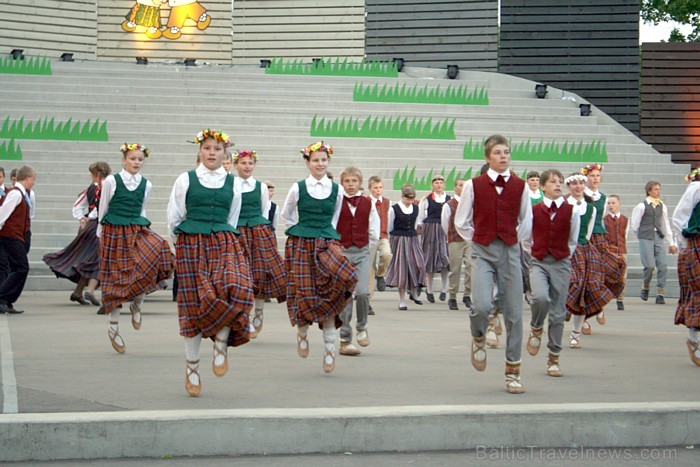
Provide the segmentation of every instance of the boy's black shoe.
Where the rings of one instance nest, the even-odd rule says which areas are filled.
[[[384,277],[379,277],[379,275],[376,279],[376,285],[377,291],[378,291],[382,292],[386,290],[386,283]]]
[[[665,301],[663,295],[657,295],[656,298],[656,304],[665,304]]]
[[[456,299],[450,298],[448,301],[448,306],[450,310],[458,310]]]
[[[426,293],[427,300],[431,303],[435,303],[434,293]]]
[[[643,301],[647,301],[648,299],[649,293],[649,289],[644,289],[644,287],[641,291],[640,297]]]
[[[462,300],[464,304],[467,308],[472,308],[472,302],[470,296],[466,295],[464,295]]]
[[[617,310],[622,311],[625,309],[624,304],[622,300],[617,300]]]
[[[24,312],[24,310],[20,310],[16,309],[11,305],[7,304],[0,304],[0,314],[20,314]]]
[[[368,311],[368,315],[375,315],[375,313],[371,305],[369,305]]]

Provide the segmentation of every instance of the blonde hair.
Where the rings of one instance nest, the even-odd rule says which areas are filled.
[[[357,168],[353,166],[350,166],[346,168],[341,172],[340,177],[341,183],[343,182],[344,178],[350,176],[354,176],[358,178],[361,186],[363,181],[363,177],[361,171]]]
[[[485,141],[484,145],[485,155],[487,159],[490,155],[493,148],[498,145],[504,145],[510,149],[509,141],[504,136],[496,134],[488,137]]]
[[[383,181],[381,177],[377,175],[372,175],[368,180],[368,186],[371,188],[372,185],[376,183],[383,183]]]

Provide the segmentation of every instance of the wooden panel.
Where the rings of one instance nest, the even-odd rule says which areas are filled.
[[[419,66],[444,68],[449,64],[456,64],[463,68],[487,71],[496,71],[498,58],[498,4],[497,0],[470,0],[466,1],[444,0],[414,0],[408,1],[386,0],[367,0],[367,18],[366,49],[368,58],[385,60],[400,56],[405,59],[408,66]]]
[[[211,18],[211,24],[204,30],[199,30],[194,20],[188,19],[181,31],[182,35],[177,40],[170,40],[163,37],[156,39],[150,39],[146,36],[144,26],[138,26],[135,32],[126,32],[121,28],[121,24],[136,2],[127,0],[106,2],[97,2],[97,28],[98,32],[97,55],[98,60],[133,60],[138,56],[144,56],[151,60],[180,60],[191,58],[212,63],[231,64],[231,0],[202,0],[200,4]],[[159,10],[163,29],[167,24],[171,9],[166,1]]]
[[[87,0],[4,0],[3,5],[3,13],[0,17],[0,43],[4,52],[16,48],[24,50],[25,55],[42,55],[56,58],[65,52],[73,53],[77,59],[96,59],[96,19],[95,2]]]
[[[700,59],[700,43],[643,43],[642,49],[640,137],[660,152],[670,153],[674,162],[691,164],[695,166],[700,166]]]
[[[364,0],[345,0],[341,2],[334,0],[236,0],[233,4],[233,33],[232,60],[234,64],[258,64],[260,59],[278,57],[308,60],[310,62],[312,58],[321,57],[329,58],[344,57],[357,61],[363,60],[365,52],[365,13]]]
[[[639,4],[638,0],[565,0],[554,2],[547,0],[501,0],[501,30],[499,60],[499,71],[540,82],[578,94],[594,104],[632,132],[639,134],[639,49],[638,44]]]

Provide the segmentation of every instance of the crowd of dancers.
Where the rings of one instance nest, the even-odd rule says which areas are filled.
[[[603,167],[594,163],[566,176],[556,169],[528,173],[526,181],[512,173],[509,140],[496,134],[485,140],[482,174],[470,180],[457,179],[449,196],[442,176],[433,177],[431,192],[417,201],[415,188],[407,183],[401,189],[401,199],[393,204],[383,194],[382,178],[371,176],[364,194],[362,172],[352,165],[341,172],[339,185],[330,178],[328,169],[334,148],[320,141],[301,150],[309,175],[291,187],[282,206],[271,201],[275,185],[254,179],[259,154],[249,149],[230,153],[231,139],[224,132],[207,128],[193,138],[198,147],[196,166],[175,179],[167,209],[167,227],[173,245],[151,230],[145,207],[153,186],[140,172],[151,151],[138,142],[121,145],[123,170],[114,175],[106,161],[89,165],[93,182],[74,203],[73,214],[80,224],[78,235],[66,248],[43,258],[57,276],[76,282],[70,301],[96,305],[108,318],[108,340],[118,354],[127,350],[118,325],[122,306],[128,302],[132,328],[141,329],[144,297],[174,273],[180,333],[186,342],[185,389],[194,398],[201,393],[200,348],[203,337],[213,340],[212,371],[219,378],[228,372],[228,347],[243,345],[263,331],[265,302],[286,302],[290,322],[297,330],[297,353],[302,359],[310,356],[309,328],[317,323],[323,338],[322,367],[327,374],[335,370],[337,354],[354,356],[370,344],[368,325],[373,290],[398,289],[398,310],[407,310],[410,303],[421,305],[421,293],[429,302],[444,301],[450,310],[458,310],[458,293],[463,276],[462,303],[469,312],[471,336],[470,362],[478,372],[487,368],[487,347],[497,347],[505,329],[505,380],[508,393],[524,393],[520,370],[523,341],[523,301],[529,302],[532,314],[525,348],[532,357],[539,353],[548,321],[546,375],[560,377],[565,320],[573,323],[567,346],[581,349],[581,335],[591,333],[590,317],[605,325],[604,307],[614,299],[619,310],[624,310],[627,232],[631,229],[639,238],[644,274],[640,298],[648,300],[653,271],[657,270],[656,303],[663,305],[666,276],[665,243],[672,255],[679,251],[678,271],[681,293],[674,322],[689,327],[688,350],[694,364],[700,366],[700,173],[696,168],[686,178],[690,182],[671,219],[660,197],[660,183],[650,181],[645,188],[647,199],[635,207],[630,220],[620,213],[620,197],[600,192]],[[36,173],[31,167],[21,166],[11,189],[0,191],[0,313],[13,314],[27,276]],[[287,226],[284,256],[278,253],[276,231],[278,218]],[[439,291],[432,289],[436,273],[441,278]]]

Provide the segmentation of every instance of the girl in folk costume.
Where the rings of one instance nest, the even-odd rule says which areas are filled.
[[[600,252],[602,263],[602,271],[604,275],[604,284],[612,293],[614,297],[618,297],[622,292],[625,285],[624,278],[626,274],[626,263],[621,256],[617,247],[609,242],[605,225],[603,221],[607,206],[606,197],[599,189],[602,177],[603,166],[599,164],[589,164],[581,169],[581,173],[587,177],[585,194],[591,198],[596,211],[595,222],[590,241],[595,248]],[[599,324],[604,325],[606,321],[603,311],[595,316]],[[585,322],[583,330],[584,334],[590,334],[590,326]]]
[[[691,360],[696,366],[700,366],[700,169],[696,168],[685,178],[689,183],[673,214],[672,220],[673,228],[676,237],[681,243],[681,249],[678,260],[678,273],[680,288],[680,296],[674,320],[676,325],[682,324],[689,328],[689,338],[687,342],[687,346]]]
[[[255,169],[258,157],[256,151],[239,151],[233,156],[234,164],[240,180],[242,196],[242,204],[237,226],[240,233],[239,240],[248,264],[255,291],[255,307],[252,319],[251,338],[255,338],[262,329],[263,325],[263,314],[265,299],[276,298],[280,303],[286,300],[286,288],[284,262],[278,252],[276,237],[271,227],[271,223],[264,215],[269,208],[269,192],[266,184],[256,180],[252,175]]]
[[[190,396],[197,397],[201,392],[201,381],[199,373],[199,359],[201,340],[205,337],[214,340],[212,369],[217,378],[225,375],[228,369],[227,348],[247,343],[249,339],[249,313],[254,301],[253,288],[245,256],[236,236],[241,203],[240,181],[227,173],[222,166],[225,150],[231,143],[229,136],[219,130],[207,129],[198,133],[194,140],[199,146],[200,165],[195,169],[181,174],[176,180],[170,196],[167,212],[167,226],[176,246],[176,266],[179,283],[179,289],[177,298],[180,333],[186,340],[186,369],[185,388]]]
[[[327,373],[334,371],[336,360],[336,330],[342,323],[340,316],[352,294],[358,279],[351,263],[342,253],[342,247],[338,241],[340,237],[336,229],[344,197],[344,189],[327,177],[327,168],[334,149],[322,141],[311,145],[301,151],[310,175],[292,186],[286,198],[280,217],[288,227],[285,232],[288,236],[285,249],[285,266],[287,282],[287,306],[291,324],[297,327],[297,354],[304,359],[310,354],[307,334],[310,324],[317,323],[322,330],[324,343],[323,370]]]
[[[80,221],[80,228],[78,234],[70,244],[63,249],[55,253],[44,255],[43,260],[59,278],[66,278],[78,284],[70,297],[71,301],[84,305],[91,303],[96,306],[101,306],[100,301],[94,295],[99,282],[99,240],[96,235],[99,203],[103,180],[111,174],[111,169],[107,162],[95,162],[89,166],[93,183],[85,190],[81,192],[73,207],[73,216]],[[84,300],[83,291],[87,285]]]
[[[146,217],[145,205],[153,185],[139,173],[146,158],[150,153],[149,149],[139,143],[124,143],[121,147],[123,168],[118,174],[109,176],[103,181],[99,203],[97,235],[100,239],[100,268],[99,279],[101,286],[104,311],[109,317],[108,335],[113,348],[122,355],[125,351],[124,341],[119,333],[118,322],[122,303],[133,302],[130,307],[132,325],[137,331],[141,326],[141,307],[145,294],[155,289],[158,282],[167,278],[172,270],[172,254],[167,242],[149,228],[151,223]]]
[[[425,261],[416,230],[418,222],[419,208],[413,202],[416,195],[414,187],[409,184],[404,184],[401,191],[401,201],[393,205],[389,212],[388,226],[392,256],[386,275],[386,285],[398,288],[399,298],[399,310],[407,310],[405,296],[407,289],[411,299],[418,304],[422,304],[417,298],[417,289],[425,284]]]
[[[573,327],[570,342],[570,348],[580,348],[580,337],[584,321],[587,317],[596,315],[602,312],[604,306],[616,297],[611,292],[604,284],[601,254],[592,244],[590,240],[594,227],[597,210],[592,201],[584,192],[586,184],[586,176],[579,173],[573,173],[564,180],[571,194],[566,200],[574,206],[574,212],[580,216],[580,226],[578,236],[578,244],[571,258],[571,275],[566,306],[567,310],[573,317]]]
[[[419,207],[418,225],[422,225],[421,236],[421,244],[425,261],[426,287],[426,294],[429,302],[434,303],[433,280],[435,272],[441,273],[441,290],[439,299],[444,302],[447,297],[449,265],[449,259],[447,238],[441,224],[441,215],[443,206],[452,198],[444,192],[445,184],[444,176],[438,175],[432,179],[432,191],[421,200]]]

